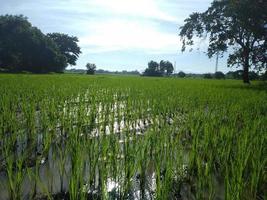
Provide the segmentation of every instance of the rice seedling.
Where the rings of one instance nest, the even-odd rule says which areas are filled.
[[[78,199],[264,199],[266,195],[266,172],[267,106],[267,94],[256,82],[246,88],[236,81],[226,81],[178,79],[131,77],[59,75],[0,75],[0,158],[0,177],[3,182],[0,186],[0,199],[55,199],[59,198]],[[27,182],[30,189],[25,190]]]

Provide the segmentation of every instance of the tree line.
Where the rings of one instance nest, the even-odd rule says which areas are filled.
[[[190,78],[195,78],[214,79],[231,79],[242,80],[243,78],[243,70],[237,70],[235,71],[230,71],[226,73],[224,73],[220,71],[218,71],[214,73],[208,73],[200,74],[188,73],[186,74],[185,72],[181,71],[175,74],[173,74],[174,77],[185,78],[185,77]],[[267,80],[267,70],[265,73],[259,74],[254,71],[250,71],[249,74],[249,80]]]
[[[173,65],[171,62],[162,60],[158,63],[155,61],[151,60],[148,64],[148,66],[145,70],[142,75],[145,76],[155,76],[159,77],[164,76],[169,76],[173,73],[174,69]],[[86,66],[86,73],[89,74],[95,74],[95,72],[100,73],[105,73],[105,72],[109,73],[109,71],[101,70],[96,71],[96,65],[92,63],[87,63]],[[122,71],[120,74],[126,74],[139,75],[141,74],[137,71],[129,71],[131,72],[126,71]],[[118,71],[117,73],[118,75],[120,73]],[[114,73],[116,72],[111,72]]]
[[[202,75],[203,78],[208,79],[231,79],[242,80],[243,78],[243,70],[238,70],[234,71],[230,71],[224,74],[224,73],[219,71],[214,73],[215,74],[210,73],[206,73]],[[248,76],[249,76],[249,80],[267,80],[267,72],[264,73],[260,75],[257,73],[253,71],[249,71]]]
[[[74,36],[68,36],[67,34],[59,33],[54,33],[44,34],[36,27],[33,26],[24,15],[5,15],[0,17],[0,69],[10,72],[18,72],[27,71],[35,73],[60,72],[63,72],[67,65],[76,65],[76,61],[81,51],[78,45],[78,38]]]

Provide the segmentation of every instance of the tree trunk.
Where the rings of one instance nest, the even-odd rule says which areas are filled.
[[[250,84],[249,77],[249,52],[248,50],[244,50],[244,58],[243,73],[243,82],[247,84]]]
[[[245,64],[243,68],[243,82],[247,84],[250,84],[249,77],[249,65]]]

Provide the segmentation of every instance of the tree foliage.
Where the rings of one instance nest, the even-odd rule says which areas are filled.
[[[67,58],[67,63],[71,65],[76,65],[76,60],[77,60],[79,55],[81,52],[80,48],[77,43],[79,42],[78,38],[74,36],[68,36],[67,34],[57,33],[51,33],[47,34],[57,45],[62,54]]]
[[[2,68],[12,72],[28,71],[36,73],[58,72],[62,72],[66,68],[68,60],[65,55],[61,53],[60,47],[49,37],[44,34],[37,28],[31,25],[27,18],[21,15],[5,15],[0,17],[0,68]]]
[[[243,70],[238,70],[234,71],[230,71],[226,73],[226,77],[232,79],[242,79],[243,74]]]
[[[166,65],[167,74],[168,76],[172,74],[174,70],[174,68],[172,64],[173,63],[168,62],[167,67]]]
[[[161,60],[160,63],[158,63],[154,61],[150,61],[148,64],[148,68],[145,69],[144,75],[147,76],[162,76],[166,75],[168,76],[172,74],[174,70],[172,63],[168,61]]]
[[[232,79],[239,79],[241,80],[243,76],[243,70],[239,70],[235,71],[228,71],[230,72],[226,73],[226,77]],[[249,74],[249,79],[252,80],[256,80],[260,79],[260,75],[254,71],[250,71]]]
[[[91,75],[95,74],[96,69],[96,65],[92,63],[87,63],[86,66],[87,70],[87,74],[91,74]]]
[[[266,71],[261,75],[260,79],[264,81],[267,81],[267,71]]]
[[[208,79],[212,79],[212,74],[210,73],[205,73],[204,75],[203,73],[203,78]]]
[[[216,73],[215,71],[214,78],[217,79],[225,79],[225,74],[223,72],[219,71],[217,71]]]
[[[187,46],[193,46],[195,37],[202,38],[209,38],[209,44],[207,54],[210,58],[218,53],[222,54],[229,51],[228,64],[230,66],[237,65],[243,67],[243,80],[245,83],[249,83],[249,68],[253,65],[255,69],[259,70],[267,68],[267,56],[266,52],[267,46],[267,11],[267,1],[259,0],[214,0],[208,10],[202,13],[193,13],[185,20],[185,24],[181,28],[180,35],[182,38],[183,44],[182,51],[184,51]]]
[[[182,71],[180,71],[177,75],[179,76],[177,77],[183,78],[187,75]]]
[[[148,68],[145,69],[144,74],[146,76],[161,76],[162,72],[162,69],[160,69],[160,65],[156,62],[151,60],[148,64]]]

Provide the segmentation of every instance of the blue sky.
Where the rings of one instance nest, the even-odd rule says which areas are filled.
[[[178,35],[180,26],[183,25],[183,21],[193,12],[204,12],[213,0],[0,0],[0,14],[22,14],[28,17],[29,21],[35,26],[39,28],[45,33],[56,32],[60,32],[79,37],[79,42],[82,52],[75,68],[85,68],[85,64],[88,62],[97,64],[97,68],[112,70],[137,70],[142,71],[147,67],[147,63],[151,60],[159,61],[162,60],[168,60],[173,63],[176,62],[176,71],[194,72],[199,73],[210,72],[214,72],[215,66],[215,58],[210,59],[203,53],[207,47],[207,41],[198,41],[195,46],[201,49],[190,52],[181,53],[181,42]],[[226,58],[219,59],[219,70],[225,72],[231,70],[226,65]]]

